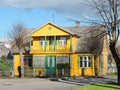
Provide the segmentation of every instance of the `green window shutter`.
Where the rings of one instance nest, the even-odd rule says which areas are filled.
[[[72,50],[72,35],[70,35],[70,53]]]
[[[47,37],[45,35],[45,42],[44,51],[46,51],[46,49]]]
[[[78,67],[80,67],[80,56],[78,56]]]
[[[33,44],[33,40],[30,36],[30,49],[31,51],[31,47]]]
[[[54,51],[56,51],[56,36],[54,36]]]

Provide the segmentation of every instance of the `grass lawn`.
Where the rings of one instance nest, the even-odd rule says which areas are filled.
[[[99,84],[93,85],[81,86],[78,88],[74,90],[120,90],[120,86],[119,86],[114,83],[110,83],[112,84]]]

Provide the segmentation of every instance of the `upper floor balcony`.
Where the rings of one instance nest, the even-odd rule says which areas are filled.
[[[31,53],[71,53],[72,51],[72,47],[70,47],[66,45],[61,45],[63,46],[57,45],[51,45],[47,46],[36,46],[38,47],[31,46],[30,54]]]
[[[74,50],[71,49],[73,48],[72,43],[72,37],[70,36],[43,36],[41,37],[33,37],[30,44],[30,51],[31,55],[33,53],[70,53]]]

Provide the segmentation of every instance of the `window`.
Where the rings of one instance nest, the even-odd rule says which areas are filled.
[[[40,40],[40,44],[41,46],[45,46],[45,37],[41,37]]]
[[[83,67],[83,68],[87,67],[91,67],[92,59],[91,61],[91,56],[80,56],[78,57],[79,63],[78,62],[79,66],[79,67]]]
[[[30,67],[32,67],[32,57],[24,57],[24,65],[26,65]]]
[[[34,60],[34,67],[45,67],[45,57],[43,56],[35,56],[33,62]]]
[[[58,44],[62,46],[62,45],[66,45],[67,44],[66,37],[62,37],[64,36],[60,37],[59,36]]]
[[[56,58],[57,64],[60,64],[69,63],[69,57],[67,56],[57,56]]]
[[[54,45],[54,37],[49,37],[49,45]]]
[[[33,44],[33,39],[32,37],[30,41],[32,47]]]

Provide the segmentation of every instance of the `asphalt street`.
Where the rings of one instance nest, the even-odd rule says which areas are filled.
[[[87,77],[83,78],[76,78],[62,79],[46,78],[41,78],[25,79],[0,79],[0,90],[72,90],[80,86],[88,85],[90,84],[105,83],[113,83],[117,82],[117,79],[115,78],[98,78]]]
[[[58,81],[54,81],[56,80],[52,81],[48,79],[41,79],[37,78],[39,79],[0,79],[0,90],[72,90],[72,89],[77,87],[80,85],[68,84],[70,83],[65,83]]]

